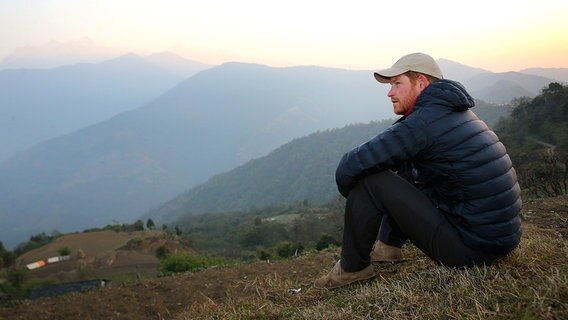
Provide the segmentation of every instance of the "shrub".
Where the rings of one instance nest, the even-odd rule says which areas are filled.
[[[127,242],[127,244],[123,247],[126,249],[131,250],[135,249],[139,247],[144,243],[144,239],[140,237],[135,237]]]
[[[270,259],[271,257],[271,253],[268,249],[264,248],[261,248],[257,250],[257,253],[259,260],[266,261]]]
[[[167,257],[171,252],[165,245],[162,245],[156,249],[156,257],[159,259],[163,259]]]
[[[303,247],[301,243],[298,243],[294,244],[288,241],[284,241],[279,243],[276,246],[276,251],[277,255],[283,258],[286,258],[291,257],[297,254],[302,252],[304,248]]]
[[[69,247],[65,246],[66,247],[62,247],[57,250],[60,256],[66,256],[71,254],[71,249]]]
[[[168,255],[160,261],[160,270],[159,275],[161,276],[170,275],[176,273],[191,271],[197,271],[212,265],[224,264],[224,260],[219,258],[215,258],[207,256],[192,254],[185,252],[176,252]]]
[[[330,235],[326,233],[323,233],[318,241],[316,245],[316,250],[320,251],[327,248],[331,246],[336,246],[340,244],[337,240]]]
[[[170,255],[161,260],[160,265],[160,274],[169,274],[183,272],[192,270],[199,269],[202,265],[201,261],[196,257],[185,252],[177,252]]]

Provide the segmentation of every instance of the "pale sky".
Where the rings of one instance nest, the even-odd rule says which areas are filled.
[[[288,0],[284,1],[160,0],[0,0],[0,60],[12,53],[17,48],[27,46],[40,46],[52,40],[66,42],[88,37],[101,46],[125,49],[137,53],[154,53],[170,50],[192,59],[211,64],[217,64],[228,61],[254,62],[275,66],[314,65],[355,69],[372,69],[388,67],[403,54],[419,51],[427,53],[437,59],[444,58],[496,72],[515,71],[530,67],[568,67],[568,0],[517,1],[502,0],[452,1],[421,0],[381,1]]]

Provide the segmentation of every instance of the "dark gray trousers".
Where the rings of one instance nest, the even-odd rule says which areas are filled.
[[[398,176],[391,171],[383,171],[362,179],[350,192],[347,199],[344,220],[344,230],[341,257],[341,267],[348,272],[353,272],[361,270],[370,264],[369,255],[376,238],[387,244],[398,247],[402,246],[405,240],[409,240],[429,257],[438,263],[450,267],[466,267],[488,265],[494,262],[499,256],[468,247],[464,244],[458,231],[448,220],[445,214],[437,209],[426,195],[409,182]]]

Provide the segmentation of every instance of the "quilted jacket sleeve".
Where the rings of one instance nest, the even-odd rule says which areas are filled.
[[[384,170],[397,168],[400,164],[416,155],[429,144],[429,139],[425,123],[418,117],[410,115],[410,117],[398,122],[394,125],[365,143],[355,148],[344,154],[336,170],[336,184],[341,195],[347,197],[351,189],[360,179],[378,172]]]

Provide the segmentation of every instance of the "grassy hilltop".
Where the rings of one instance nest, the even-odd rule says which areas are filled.
[[[435,265],[411,244],[405,247],[406,262],[394,265],[386,264],[378,266],[382,271],[376,279],[332,291],[322,291],[312,288],[313,279],[329,270],[337,258],[338,248],[304,254],[289,260],[259,262],[222,267],[212,267],[196,272],[189,272],[166,277],[143,280],[136,283],[114,285],[110,287],[56,297],[16,303],[0,309],[0,319],[247,319],[515,319],[568,319],[568,196],[558,197],[525,201],[523,212],[523,235],[520,248],[499,263],[491,267],[454,270]]]

